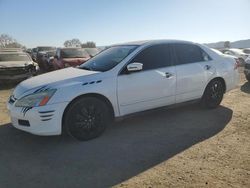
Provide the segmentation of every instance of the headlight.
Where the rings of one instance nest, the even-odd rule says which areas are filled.
[[[49,90],[33,94],[28,95],[18,100],[17,101],[15,104],[16,107],[30,107],[43,106],[47,104],[47,103],[54,94],[56,91],[56,89],[52,89],[50,90]]]

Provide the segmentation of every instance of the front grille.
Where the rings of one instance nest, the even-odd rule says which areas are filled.
[[[0,71],[0,75],[5,75],[3,76],[8,75],[14,75],[12,76],[23,74],[29,73],[29,70],[24,67],[18,67],[16,68],[1,68]]]

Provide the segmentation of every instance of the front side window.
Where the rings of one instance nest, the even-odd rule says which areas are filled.
[[[133,45],[120,45],[122,46],[117,46],[111,47],[105,50],[89,60],[78,68],[83,69],[96,71],[100,71],[102,72],[107,71],[113,68],[117,65],[131,53],[139,46]]]
[[[198,62],[206,61],[211,59],[201,48],[195,45],[191,44],[174,44],[174,47],[176,55],[177,61],[176,63],[177,65],[186,64]]]
[[[170,66],[172,65],[171,57],[171,53],[169,45],[165,44],[159,44],[161,45],[157,45],[149,47],[145,49],[137,55],[136,56],[136,57],[132,59],[131,63],[137,62],[143,64],[143,70],[148,70],[160,68]]]

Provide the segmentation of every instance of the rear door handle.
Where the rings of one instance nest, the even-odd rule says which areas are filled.
[[[166,72],[165,75],[166,78],[170,78],[173,77],[173,74],[168,72]]]

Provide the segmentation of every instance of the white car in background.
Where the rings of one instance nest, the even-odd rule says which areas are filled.
[[[221,103],[224,93],[236,87],[239,80],[238,65],[234,58],[220,55],[216,53],[207,47],[196,43],[173,40],[158,40],[154,41],[147,41],[122,44],[110,47],[80,66],[75,68],[69,68],[45,74],[26,80],[18,85],[9,99],[8,106],[13,126],[24,131],[39,135],[58,135],[65,131],[74,137],[80,140],[88,140],[99,136],[112,119],[134,113],[169,105],[195,100],[199,100],[204,107],[211,108],[215,108]]]
[[[249,56],[250,54],[250,48],[246,48],[242,50],[243,52]]]
[[[246,60],[244,72],[245,75],[247,80],[250,82],[250,55]]]
[[[249,55],[250,54],[245,53],[242,49],[233,48],[232,48],[225,50],[224,53],[225,54],[234,56],[238,58],[242,66],[243,65],[245,64],[245,61]]]
[[[27,53],[22,51],[21,49],[11,49],[5,48],[7,49],[0,49],[0,83],[13,82],[19,82],[33,76],[37,74],[39,68],[37,64],[38,63],[35,63]]]

